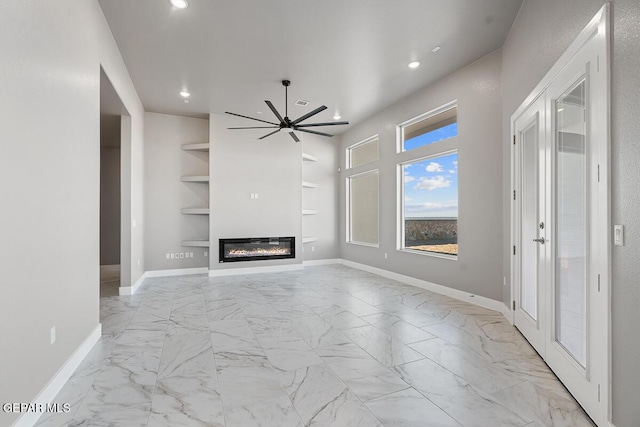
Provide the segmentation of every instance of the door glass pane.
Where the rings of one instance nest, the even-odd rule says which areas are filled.
[[[522,206],[522,256],[520,304],[521,308],[532,318],[537,321],[538,276],[537,272],[538,262],[538,245],[532,241],[538,237],[538,156],[538,126],[536,120],[528,129],[521,133],[521,139],[523,156],[522,173],[522,187],[523,191]]]
[[[582,366],[586,368],[586,337],[587,253],[587,185],[586,174],[587,170],[586,147],[586,83],[583,79],[562,95],[556,102],[556,187],[557,224],[555,253],[556,339]]]

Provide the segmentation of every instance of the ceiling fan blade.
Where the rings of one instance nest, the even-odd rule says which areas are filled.
[[[327,107],[323,105],[324,106],[319,107],[316,109],[308,113],[293,121],[292,124],[295,125],[327,109]]]
[[[327,137],[333,137],[334,135],[326,133],[308,130],[306,129],[302,129],[298,127],[296,127],[295,130],[302,132],[304,132],[319,135]]]
[[[259,119],[246,116],[234,113],[228,112],[224,112],[227,114],[228,114],[240,117],[257,121],[267,123],[272,125],[279,126],[279,124]]]
[[[293,132],[289,132],[289,134],[293,139],[296,142],[300,142],[300,140]]]
[[[264,129],[275,128],[279,128],[279,126],[259,126],[255,127],[238,127],[226,128],[229,129],[235,130],[240,129]]]
[[[308,124],[296,125],[299,127],[313,127],[322,126],[341,125],[347,125],[350,123],[347,121],[343,121],[339,122],[328,122],[316,123]]]
[[[270,133],[259,138],[257,139],[261,140],[270,136],[280,131],[280,128]]]
[[[284,123],[284,121],[282,117],[271,102],[267,100],[265,100],[265,102],[277,118],[280,122],[280,123]]]

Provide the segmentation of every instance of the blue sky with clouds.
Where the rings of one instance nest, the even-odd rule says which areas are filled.
[[[458,153],[444,156],[422,160],[403,166],[404,186],[404,212],[406,218],[425,217],[458,217]],[[405,142],[405,151],[457,135],[457,124],[453,124],[421,136],[412,139]]]

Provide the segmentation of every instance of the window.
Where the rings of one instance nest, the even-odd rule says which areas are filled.
[[[347,148],[347,167],[351,168],[355,167],[378,160],[379,156],[378,151],[379,147],[378,136],[373,137]]]
[[[374,170],[352,176],[347,178],[349,199],[349,226],[348,241],[352,243],[356,243],[372,245],[378,246],[378,191],[379,175],[378,170]]]
[[[401,125],[402,135],[401,141],[402,141],[401,151],[408,151],[443,140],[457,136],[458,132],[457,115],[457,107],[449,105],[440,108],[434,112],[430,112]]]
[[[398,146],[402,160],[398,164],[399,189],[400,193],[399,203],[398,246],[400,250],[426,254],[438,254],[442,256],[458,258],[458,161],[457,140],[451,137],[457,136],[457,106],[451,103],[399,125],[399,137]],[[412,156],[405,152],[417,149],[421,148]]]

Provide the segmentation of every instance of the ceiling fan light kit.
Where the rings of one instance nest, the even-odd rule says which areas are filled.
[[[333,137],[334,135],[323,132],[308,130],[309,127],[344,125],[349,125],[348,121],[336,122],[326,122],[301,124],[302,122],[327,109],[327,107],[323,105],[308,113],[294,120],[290,120],[288,116],[288,88],[291,83],[289,80],[282,80],[282,84],[285,89],[285,115],[283,118],[271,101],[266,100],[264,101],[277,118],[279,123],[272,122],[230,112],[224,113],[268,124],[272,126],[237,127],[227,129],[277,129],[259,138],[259,140],[264,139],[279,132],[281,129],[287,129],[289,134],[296,143],[301,140],[295,135],[294,131],[298,131],[328,137]]]

